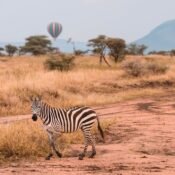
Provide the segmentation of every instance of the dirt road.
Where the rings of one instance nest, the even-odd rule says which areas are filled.
[[[58,174],[63,175],[99,174],[101,175],[105,174],[124,175],[148,175],[152,174],[159,175],[175,175],[175,96],[166,96],[154,99],[144,99],[136,100],[110,105],[105,105],[106,109],[99,106],[97,112],[100,114],[113,113],[117,114],[105,115],[100,117],[116,117],[116,124],[109,129],[106,134],[106,143],[97,145],[97,156],[93,159],[86,158],[82,161],[80,161],[74,156],[80,149],[81,145],[72,145],[70,152],[70,156],[59,159],[55,158],[49,161],[45,161],[44,158],[34,163],[30,162],[12,163],[11,164],[0,168],[0,174],[8,175],[13,174],[22,174],[26,175],[30,174],[34,175],[45,174],[54,175]],[[0,119],[0,123],[12,122],[16,119],[9,116],[8,121],[4,118]],[[18,120],[23,119],[31,116],[18,116]]]

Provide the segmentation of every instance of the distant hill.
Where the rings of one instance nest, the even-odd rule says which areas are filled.
[[[167,51],[174,49],[175,49],[175,20],[171,20],[164,23],[163,23],[154,29],[147,35],[142,38],[135,41],[133,43],[139,44],[143,44],[147,46],[148,46],[147,52],[152,51],[158,51],[162,50]],[[73,51],[73,47],[71,43],[67,43],[67,41],[63,39],[59,39],[59,38],[55,41],[53,41],[53,45],[54,47],[58,47],[61,51],[69,53],[72,53]],[[88,49],[87,44],[86,42],[75,42],[75,48],[77,49],[86,50]],[[19,42],[10,42],[12,43],[6,42],[1,42],[0,40],[0,47],[1,47],[7,44],[13,44],[17,46],[20,46],[24,44],[25,43]]]
[[[71,43],[67,43],[67,41],[63,39],[58,39],[55,41],[53,41],[53,45],[54,47],[58,47],[61,51],[68,53],[72,53],[73,51],[73,45]],[[86,42],[75,42],[75,48],[78,50],[79,49],[84,51],[88,49],[87,44]],[[0,40],[0,47],[3,47],[8,44],[12,44],[17,46],[21,46],[25,44],[22,42],[1,42]]]
[[[152,50],[158,51],[163,50],[168,51],[174,49],[175,49],[175,20],[171,20],[164,23],[163,23],[154,29],[147,35],[140,39],[134,42],[134,43],[139,44],[143,44],[148,46],[147,52],[148,51],[154,51]]]

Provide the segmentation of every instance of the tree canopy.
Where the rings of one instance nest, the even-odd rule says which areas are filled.
[[[147,48],[147,46],[142,44],[143,45],[137,45],[136,43],[132,43],[128,45],[127,49],[127,53],[133,55],[144,55],[144,53]]]
[[[7,52],[8,56],[12,56],[17,52],[18,48],[16,46],[9,44],[5,46],[5,51]]]
[[[100,65],[104,59],[106,64],[110,66],[110,65],[107,61],[105,55],[108,54],[113,58],[116,63],[124,58],[125,50],[126,45],[124,40],[119,38],[116,38],[108,37],[104,35],[99,35],[99,36],[93,39],[89,40],[89,44],[87,44],[93,48],[93,53],[101,55],[100,56]]]
[[[125,53],[125,49],[126,45],[124,40],[119,38],[107,38],[106,40],[106,44],[109,50],[109,55],[113,58],[114,58],[115,63],[117,63],[117,62],[122,60],[124,57]]]
[[[22,47],[21,48],[21,52],[28,53],[32,53],[34,55],[41,55],[45,54],[51,50],[51,41],[47,38],[48,37],[43,35],[39,35],[37,36],[31,36],[27,38],[26,37],[26,42],[24,46]]]
[[[93,53],[101,55],[100,56],[100,60],[99,61],[101,65],[103,60],[104,60],[106,64],[110,66],[105,57],[106,52],[105,54],[105,52],[107,47],[106,45],[106,41],[105,43],[106,39],[106,36],[104,35],[99,35],[99,36],[90,40],[89,41],[88,47],[89,46],[90,46],[94,49],[93,50],[92,49]]]

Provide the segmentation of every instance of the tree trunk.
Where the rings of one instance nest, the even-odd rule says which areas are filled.
[[[100,66],[102,63],[102,58],[103,58],[101,54],[100,56],[100,61],[99,59]]]
[[[115,60],[114,58],[115,62],[116,63],[117,63],[119,59],[119,55],[115,56]]]
[[[107,62],[107,61],[104,55],[102,56],[104,57],[102,57],[107,65],[110,67],[112,66]]]

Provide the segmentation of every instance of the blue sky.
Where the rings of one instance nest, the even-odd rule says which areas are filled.
[[[156,26],[167,20],[175,19],[175,0],[0,0],[0,22],[1,26],[0,31],[0,41],[24,41],[25,38],[31,35],[43,34],[47,35],[46,27],[49,22],[54,21],[60,22],[63,26],[63,31],[59,38],[64,39],[71,37],[76,41],[86,41],[100,34],[104,34],[113,37],[119,37],[123,38],[128,42],[135,40],[145,35]]]

